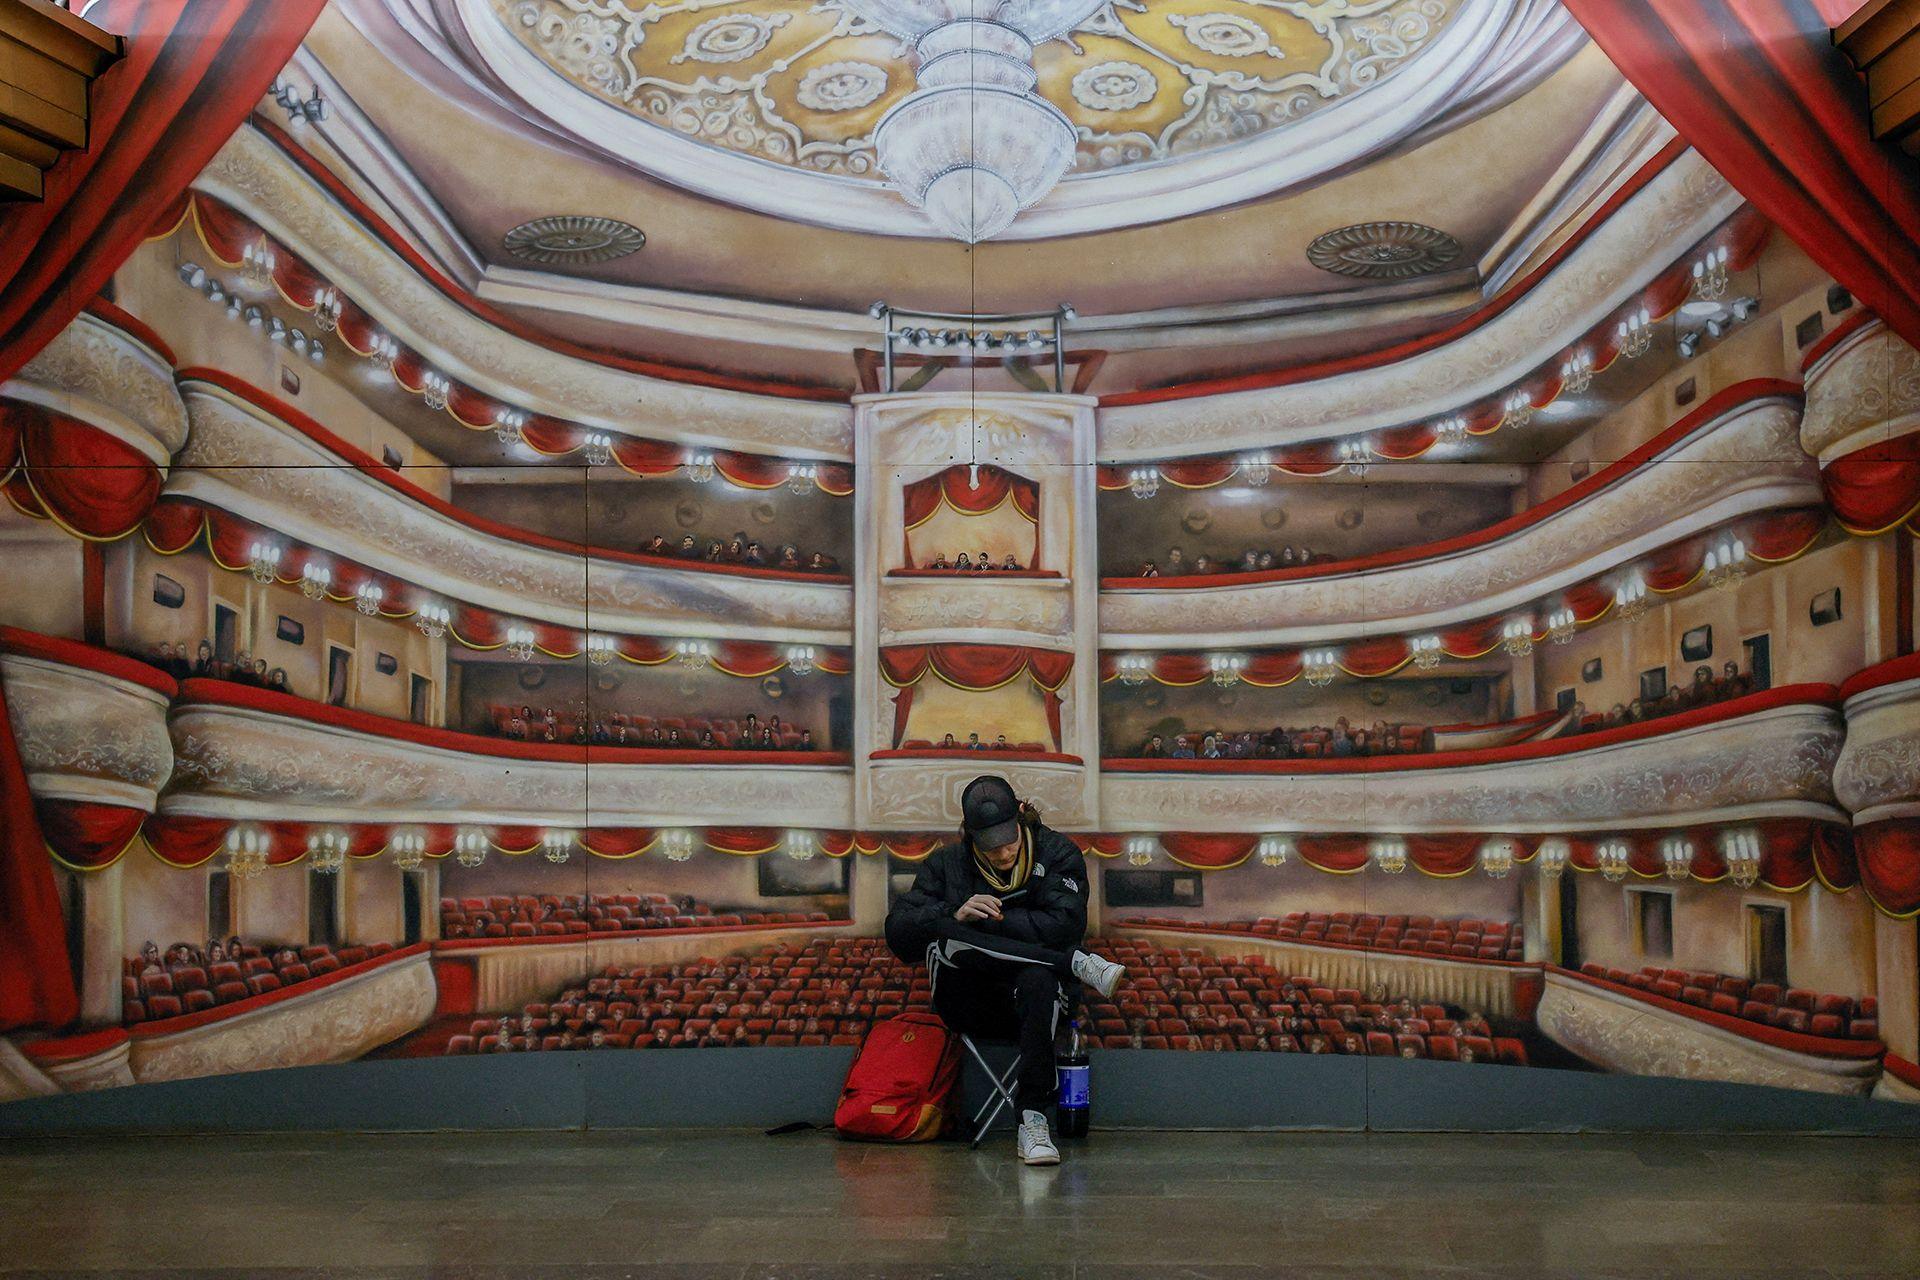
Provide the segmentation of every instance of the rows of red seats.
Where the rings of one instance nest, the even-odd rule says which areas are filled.
[[[1137,917],[1116,919],[1115,924],[1251,935],[1304,943],[1330,943],[1465,959],[1521,960],[1524,949],[1523,927],[1516,923],[1470,919],[1439,919],[1423,915],[1383,915],[1343,912],[1294,912],[1282,917],[1263,917],[1253,921],[1204,922],[1170,917]]]
[[[660,929],[752,925],[786,925],[829,922],[830,917],[824,911],[774,912],[759,910],[719,910],[684,895],[650,894],[508,895],[441,899],[441,937],[450,939],[473,938],[539,937],[630,932]]]
[[[1817,993],[1813,991],[1708,972],[1686,971],[1649,966],[1635,973],[1587,961],[1580,968],[1584,974],[1720,1013],[1789,1031],[1823,1037],[1878,1041],[1877,999]]]
[[[140,959],[129,960],[123,979],[123,1020],[128,1025],[202,1011],[293,986],[392,951],[393,944],[384,942],[336,949],[322,944],[299,947],[264,947],[243,943],[238,960],[228,959],[206,964],[144,966]]]
[[[1329,987],[1310,975],[1285,975],[1257,954],[1227,961],[1197,949],[1161,948],[1145,942],[1117,938],[1104,944],[1104,952],[1129,967],[1128,977],[1111,1001],[1090,996],[1086,1011],[1097,1043],[1106,1048],[1230,1049],[1367,1055],[1527,1064],[1525,1045],[1516,1038],[1496,1036],[1485,1016],[1436,1003],[1419,1003],[1381,991]]]
[[[876,937],[765,947],[749,955],[624,969],[613,965],[581,986],[569,988],[552,1001],[527,1005],[518,1016],[474,1021],[468,1034],[451,1037],[447,1053],[586,1048],[858,1044],[873,1021],[930,1005],[925,971],[899,963]]]
[[[873,1021],[930,1006],[930,990],[924,969],[902,965],[878,939],[856,938],[759,949],[750,955],[628,969],[614,967],[546,1002],[529,1004],[517,1015],[478,1019],[448,1042],[446,1053],[616,1048],[757,1045],[857,1045]],[[1474,1061],[1527,1062],[1520,1040],[1495,1036],[1485,1018],[1436,1005],[1382,997],[1368,1002],[1358,991],[1328,988],[1308,976],[1285,976],[1257,957],[1231,962],[1121,939],[1093,939],[1088,945],[1129,965],[1129,976],[1113,1000],[1090,998],[1083,1012],[1098,1047],[1368,1054]]]

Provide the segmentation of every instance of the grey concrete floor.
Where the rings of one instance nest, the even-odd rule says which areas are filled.
[[[1249,1280],[1253,1277],[1851,1277],[1920,1275],[1920,1145],[1872,1139],[1099,1133],[1052,1171],[1018,1167],[1004,1135],[976,1153],[957,1143],[908,1148],[845,1144],[819,1132],[768,1138],[756,1132],[529,1134],[9,1140],[0,1144],[0,1276],[430,1277],[459,1280],[562,1275],[590,1280],[923,1280]]]

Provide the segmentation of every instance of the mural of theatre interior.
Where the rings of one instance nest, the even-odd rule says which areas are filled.
[[[1598,1071],[1920,1102],[1920,679],[1913,572],[1920,476],[1916,282],[1788,223],[1767,180],[1704,143],[1582,3],[1512,0],[1035,4],[989,28],[878,0],[641,6],[590,0],[285,0],[185,108],[196,128],[89,214],[0,359],[0,682],[6,938],[0,1099],[357,1060],[856,1045],[874,1020],[927,1005],[927,983],[879,940],[889,901],[957,824],[960,787],[999,772],[1087,852],[1094,934],[1130,975],[1086,1010],[1097,1055],[1254,1054],[1282,1085],[1295,1054],[1425,1059],[1470,1081]],[[982,96],[1004,76],[1002,134],[953,162],[953,92]]]

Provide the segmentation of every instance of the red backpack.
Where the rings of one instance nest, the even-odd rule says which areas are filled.
[[[959,1074],[961,1042],[934,1014],[915,1012],[874,1023],[856,1054],[834,1115],[834,1127],[844,1137],[876,1141],[917,1142],[939,1138],[951,1125],[950,1103]]]

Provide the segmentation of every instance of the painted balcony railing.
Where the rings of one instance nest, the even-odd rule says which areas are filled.
[[[853,598],[845,578],[742,567],[681,566],[670,560],[568,543],[476,517],[433,497],[352,448],[291,407],[214,371],[190,370],[180,383],[193,426],[167,490],[170,497],[191,499],[459,603],[560,626],[616,634],[693,634],[832,645],[849,642]]]
[[[1569,832],[1764,818],[1800,818],[1829,823],[1847,820],[1834,801],[1832,778],[1843,735],[1833,686],[1794,684],[1655,720],[1563,738],[1473,750],[1390,756],[1304,760],[1110,760],[1103,763],[1100,813],[1106,831],[1145,830],[1321,832]]]
[[[1817,469],[1799,445],[1799,397],[1791,384],[1769,379],[1744,382],[1716,396],[1632,454],[1550,501],[1474,534],[1340,562],[1240,575],[1104,580],[1099,606],[1102,643],[1111,648],[1306,644],[1433,629],[1517,608],[1732,521],[1778,510],[1816,506],[1822,501]]]
[[[1542,1033],[1589,1062],[1615,1072],[1762,1085],[1860,1097],[1872,1091],[1882,1072],[1880,1042],[1818,1037],[1759,1024],[1558,967],[1549,967],[1536,1017]]]
[[[678,751],[506,741],[417,725],[259,689],[190,679],[169,719],[177,765],[160,810],[166,816],[357,823],[451,823],[578,828],[592,822],[611,826],[753,825],[776,813],[785,827],[844,828],[852,805],[844,753]]]

